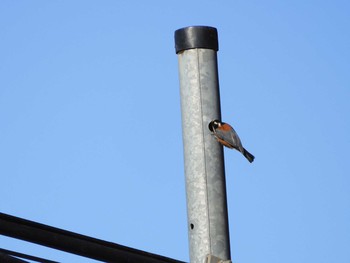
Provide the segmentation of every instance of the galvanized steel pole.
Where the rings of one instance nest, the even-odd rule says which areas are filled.
[[[184,155],[184,160],[186,183],[187,206],[190,250],[190,263],[203,263],[209,254],[224,260],[230,260],[230,249],[226,189],[223,149],[210,133],[208,126],[209,122],[215,119],[221,119],[217,59],[218,41],[216,28],[201,26],[181,28],[175,31],[175,46],[178,57],[180,85]]]

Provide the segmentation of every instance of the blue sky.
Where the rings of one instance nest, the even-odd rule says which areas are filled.
[[[232,260],[239,263],[350,262],[350,170],[348,164],[350,141],[350,25],[348,1],[223,1],[219,3],[211,1],[4,1],[0,3],[0,170],[1,179],[0,211],[13,215],[188,262],[187,225],[178,73],[173,34],[176,29],[193,25],[215,26],[219,33],[219,50],[218,54],[222,118],[234,126],[246,148],[256,156],[256,161],[250,165],[238,152],[225,150],[225,156]],[[0,247],[64,262],[95,262],[1,236]]]

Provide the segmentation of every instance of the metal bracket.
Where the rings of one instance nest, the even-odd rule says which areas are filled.
[[[223,260],[219,258],[209,254],[210,255],[207,255],[205,263],[232,263],[232,261],[230,260]]]

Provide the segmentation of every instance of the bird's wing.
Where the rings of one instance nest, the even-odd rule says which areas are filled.
[[[234,129],[232,128],[233,129],[229,132],[224,132],[218,129],[215,130],[215,134],[219,139],[223,140],[232,146],[232,148],[234,148],[238,149],[242,148],[242,145],[240,139]]]

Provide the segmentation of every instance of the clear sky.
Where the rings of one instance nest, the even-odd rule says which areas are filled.
[[[174,49],[174,30],[193,25],[206,25],[218,28],[220,49],[218,54],[222,118],[234,126],[246,148],[257,157],[252,165],[236,151],[225,150],[225,156],[232,260],[238,263],[311,263],[350,263],[350,170],[349,166],[350,130],[350,1],[287,0],[283,1],[105,1],[24,1],[2,0],[0,4],[0,174],[1,178],[0,211],[5,213],[188,262],[187,224],[177,55]],[[64,262],[96,262],[1,236],[0,247]]]

